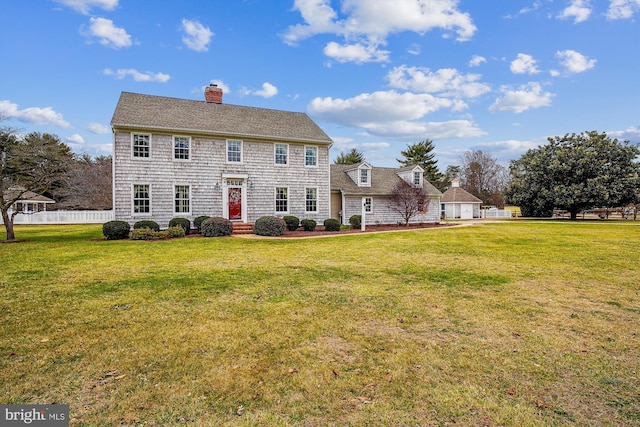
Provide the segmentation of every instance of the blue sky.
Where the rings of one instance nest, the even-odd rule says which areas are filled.
[[[4,61],[0,73],[0,114],[9,119],[1,123],[24,131],[54,132],[76,152],[94,155],[111,154],[110,120],[121,91],[202,100],[204,87],[213,81],[224,89],[223,103],[307,112],[334,141],[332,156],[352,148],[362,151],[369,162],[377,166],[396,166],[402,148],[425,139],[433,140],[440,169],[458,162],[464,150],[485,150],[505,164],[556,135],[596,130],[637,144],[640,140],[640,0],[180,0],[0,0],[1,49]]]

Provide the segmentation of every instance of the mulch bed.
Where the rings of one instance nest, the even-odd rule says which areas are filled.
[[[295,231],[286,230],[284,235],[280,237],[288,238],[307,237],[350,234],[356,234],[380,232],[391,231],[401,231],[417,229],[436,228],[448,227],[454,225],[452,224],[419,223],[420,224],[409,224],[409,226],[388,224],[389,225],[372,225],[366,227],[365,231],[358,229],[344,229],[337,232],[324,231],[324,226],[318,226],[314,232],[305,231],[301,228]]]

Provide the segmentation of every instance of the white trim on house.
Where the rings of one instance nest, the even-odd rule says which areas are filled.
[[[226,173],[222,175],[222,217],[229,220],[229,201],[228,192],[229,188],[241,188],[241,220],[231,220],[246,223],[248,215],[247,206],[248,192],[249,186],[247,185],[248,181],[248,174],[242,174]]]
[[[151,217],[153,214],[152,191],[152,186],[148,183],[131,183],[131,213],[132,217]],[[147,186],[148,198],[148,206],[149,212],[135,212],[135,186]]]
[[[274,165],[280,167],[285,167],[289,165],[289,144],[287,143],[274,143]],[[284,146],[286,149],[286,153],[284,154],[285,158],[285,162],[283,163],[278,163],[278,155],[279,157],[278,151],[277,153],[278,146]],[[280,154],[281,157],[283,155],[281,154]]]
[[[305,145],[304,148],[304,166],[307,167],[314,167],[312,168],[318,167],[319,160],[318,157],[318,147],[316,146]],[[312,158],[314,159],[314,163],[312,164],[308,164],[307,161],[308,157],[307,154],[307,150],[311,148],[314,152],[314,154]]]
[[[131,141],[130,147],[131,151],[131,160],[150,160],[152,156],[152,134],[143,132],[130,132],[131,137],[130,141]],[[135,135],[142,136],[148,136],[147,156],[138,156],[134,155],[135,152],[134,147],[134,143]]]
[[[173,212],[175,216],[191,216],[193,207],[192,198],[192,188],[191,184],[185,183],[173,183]],[[176,212],[176,203],[178,199],[176,198],[177,192],[177,187],[187,187],[188,197],[186,200],[188,205],[188,212]]]
[[[225,158],[225,162],[228,164],[243,164],[243,147],[244,145],[243,140],[235,139],[227,139],[226,142]],[[239,152],[240,156],[240,160],[238,161],[233,160],[229,160],[229,156],[230,152],[229,147],[230,143],[238,143],[240,144],[240,148]],[[237,151],[233,151],[234,154]]]
[[[191,136],[185,135],[172,135],[172,151],[171,158],[172,156],[172,161],[177,162],[190,162],[192,157],[192,140]],[[176,151],[179,150],[185,151],[185,147],[176,148],[176,138],[186,138],[188,147],[186,148],[186,152],[187,158],[176,158]]]
[[[274,186],[274,211],[275,215],[285,215],[290,213],[290,200],[289,196],[290,192],[288,186]],[[286,210],[278,210],[277,208],[279,199],[277,198],[278,194],[278,189],[284,189],[286,198],[281,200],[286,201]]]

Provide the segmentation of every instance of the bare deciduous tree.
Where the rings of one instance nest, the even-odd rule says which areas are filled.
[[[60,200],[57,204],[59,208],[68,209],[112,209],[112,160],[111,156],[101,156],[94,158],[87,154],[83,154],[76,158],[67,176],[66,182],[67,184],[63,191],[57,194]]]
[[[428,211],[429,202],[427,193],[424,188],[412,185],[400,179],[395,185],[389,200],[389,205],[390,209],[400,214],[404,220],[405,225],[408,225],[410,220],[417,215]]]
[[[462,158],[460,173],[461,187],[482,200],[484,204],[495,205],[501,208],[504,206],[504,199],[501,194],[503,189],[508,185],[509,179],[509,174],[507,168],[497,163],[497,160],[490,155],[479,150],[466,151]]]

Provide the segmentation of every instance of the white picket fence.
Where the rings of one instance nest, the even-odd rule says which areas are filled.
[[[509,210],[490,209],[486,209],[485,211],[484,209],[484,218],[486,219],[507,218],[511,218],[513,213]]]
[[[14,219],[14,224],[95,224],[108,222],[114,219],[114,214],[112,210],[98,210],[76,211],[69,211],[60,210],[56,211],[47,211],[32,213],[18,213]]]

